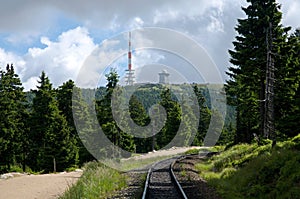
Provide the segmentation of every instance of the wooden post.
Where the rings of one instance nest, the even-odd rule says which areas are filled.
[[[54,156],[53,159],[53,172],[56,173],[56,161]]]
[[[266,36],[267,52],[267,61],[266,72],[265,93],[265,104],[264,125],[264,136],[271,139],[275,142],[275,135],[274,114],[274,87],[275,77],[274,73],[275,71],[274,60],[272,51],[273,49],[273,41],[272,24],[270,21],[269,26],[267,30]]]

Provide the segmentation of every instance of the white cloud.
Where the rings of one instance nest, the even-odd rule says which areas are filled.
[[[0,66],[1,66],[5,67],[7,63],[14,63],[19,59],[14,54],[10,52],[6,52],[4,49],[0,48]]]
[[[279,2],[282,6],[283,16],[283,24],[287,26],[291,26],[294,28],[300,28],[300,20],[299,22],[300,15],[300,11],[299,13],[300,7],[300,3],[299,1],[291,0],[279,0]]]
[[[41,43],[47,46],[44,48],[30,48],[24,58],[27,66],[24,72],[23,77],[26,82],[31,76],[38,76],[43,69],[54,84],[56,86],[60,85],[69,78],[74,79],[87,56],[96,48],[96,46],[93,41],[88,32],[85,28],[78,27],[63,33],[59,36],[57,41],[50,41],[48,38],[44,37],[41,38]]]
[[[134,17],[132,21],[130,23],[130,29],[133,29],[140,28],[144,25],[144,21],[139,17]]]
[[[34,76],[32,77],[31,77],[24,83],[23,84],[24,90],[27,91],[31,90],[32,89],[36,89],[36,85],[38,84],[39,78],[40,77]]]
[[[23,66],[24,68],[25,63],[21,57],[17,55],[12,52],[8,52],[1,48],[0,49],[0,70],[5,70],[5,68],[7,64],[13,64],[15,67],[16,73],[20,73],[22,68]]]
[[[145,50],[140,50],[142,51],[138,51],[134,54],[133,61],[133,65],[136,67],[142,67],[147,64],[151,64],[156,63],[164,59],[164,56],[159,53],[154,51],[154,52],[149,51]]]
[[[21,56],[0,48],[0,64],[4,65],[1,62],[14,62],[27,88],[34,84],[35,78],[39,76],[42,70],[46,72],[55,86],[59,85],[68,78],[74,79],[85,59],[97,46],[86,29],[88,28],[92,32],[116,34],[125,30],[143,27],[160,27],[173,29],[184,33],[193,38],[206,49],[222,72],[228,68],[228,55],[227,50],[232,47],[232,42],[236,33],[234,29],[238,18],[245,17],[240,7],[248,5],[246,1],[234,0],[187,0],[164,1],[159,0],[145,1],[141,0],[119,1],[90,0],[92,1],[77,0],[51,1],[53,0],[38,1],[30,0],[25,2],[20,0],[2,2],[0,9],[0,33],[4,33],[6,42],[10,42],[14,46],[18,48],[18,44],[31,43],[35,38],[40,37],[40,43],[46,47],[31,47],[25,55]],[[277,0],[282,4],[283,18],[283,24],[295,27],[300,27],[299,19],[300,15],[300,2],[293,0]],[[85,28],[80,27],[63,32],[56,40],[48,33],[57,28],[62,29],[60,22],[69,20],[79,24],[85,25]],[[144,65],[137,60],[157,59],[144,52],[134,57],[135,66]],[[133,42],[140,43],[152,42],[136,35]],[[119,49],[127,51],[127,43]],[[107,59],[110,54],[103,54],[103,59]],[[109,53],[120,53],[115,51]]]
[[[211,21],[208,27],[207,28],[208,31],[211,32],[215,33],[216,32],[224,32],[224,25],[220,19],[216,17],[212,16],[210,17],[211,19]]]
[[[92,27],[96,27],[104,29],[108,28],[114,30],[120,27],[124,28],[132,23],[154,25],[168,22],[169,21],[180,20],[187,18],[190,20],[194,20],[201,16],[207,16],[209,10],[213,9],[222,10],[225,4],[232,4],[226,0],[212,0],[208,1],[204,0],[190,0],[162,1],[158,0],[146,1],[137,0],[123,1],[115,1],[93,0],[87,2],[83,0],[69,1],[71,0],[57,1],[47,0],[40,2],[33,1],[33,0],[25,2],[21,0],[15,0],[14,3],[8,2],[2,2],[0,10],[0,30],[19,31],[30,31],[37,30],[42,31],[44,26],[45,27],[53,25],[56,21],[58,16],[65,16],[74,19],[79,22]],[[11,14],[11,10],[17,11]]]
[[[97,46],[89,35],[89,33],[86,28],[78,27],[61,34],[55,42],[46,37],[41,37],[40,42],[46,46],[45,48],[30,48],[24,56],[18,56],[10,52],[6,52],[2,49],[0,49],[0,57],[4,61],[0,60],[1,65],[4,65],[1,62],[15,63],[16,71],[19,73],[26,90],[35,89],[37,77],[41,75],[41,71],[45,71],[47,76],[48,76],[55,87],[60,85],[69,79],[75,79],[78,72],[86,59]]]

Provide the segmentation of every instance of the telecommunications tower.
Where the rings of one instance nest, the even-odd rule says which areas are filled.
[[[132,58],[131,41],[131,32],[129,32],[128,50],[128,69],[124,71],[126,71],[125,81],[126,85],[128,85],[132,86],[134,83],[134,78],[135,78],[134,74],[134,70],[132,68]]]

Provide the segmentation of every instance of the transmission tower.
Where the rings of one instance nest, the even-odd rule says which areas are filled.
[[[275,77],[274,73],[275,69],[275,65],[272,51],[273,49],[273,37],[272,28],[272,24],[270,21],[269,26],[269,27],[266,32],[267,57],[266,73],[265,94],[265,104],[264,108],[265,108],[263,129],[264,131],[264,137],[269,138],[273,140],[275,139],[275,135],[274,114],[274,89]]]
[[[125,69],[126,74],[125,79],[126,85],[130,85],[131,86],[133,85],[135,80],[134,71],[132,68],[132,57],[131,40],[131,32],[129,32],[128,47],[128,67],[126,71]]]

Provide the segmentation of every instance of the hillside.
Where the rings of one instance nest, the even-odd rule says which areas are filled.
[[[300,133],[298,136],[283,142],[279,142],[273,149],[269,140],[263,145],[258,145],[257,143],[236,145],[223,151],[218,155],[212,157],[198,164],[196,167],[200,174],[208,183],[217,188],[218,191],[223,198],[233,199],[234,198],[300,198]]]

